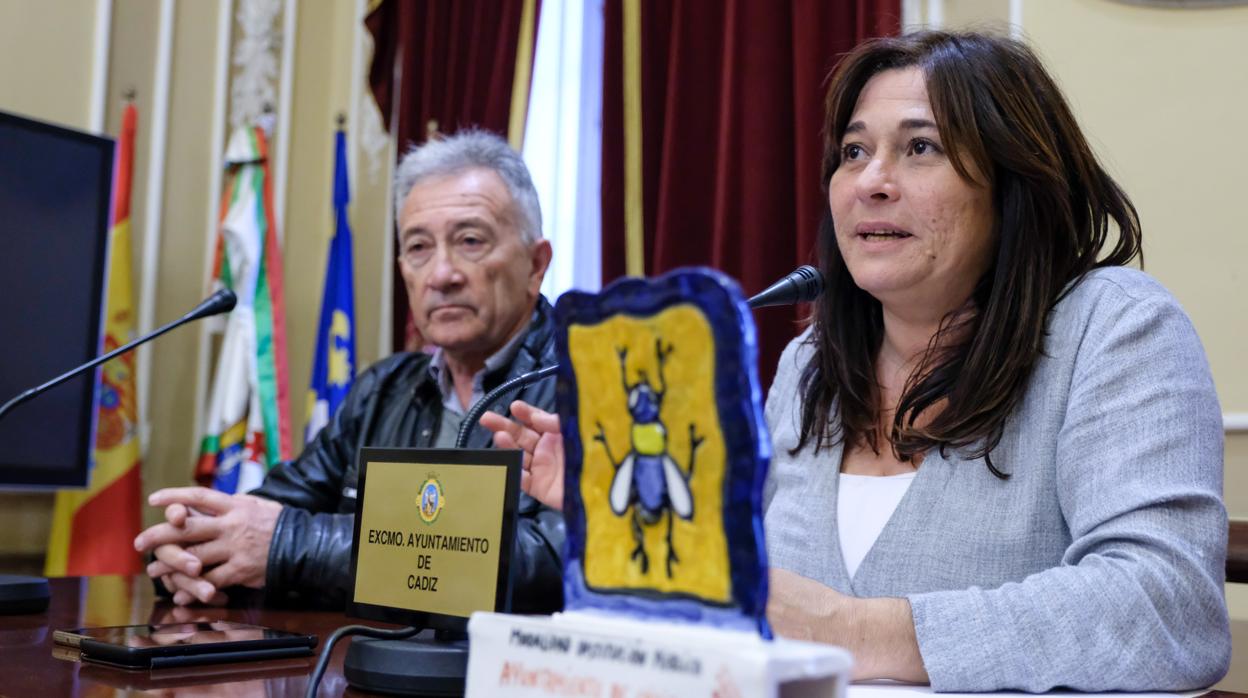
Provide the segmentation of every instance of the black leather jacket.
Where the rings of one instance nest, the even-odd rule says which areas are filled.
[[[359,447],[429,447],[435,442],[442,409],[442,396],[429,371],[430,356],[418,353],[401,353],[382,360],[357,377],[349,395],[334,416],[297,459],[274,466],[261,486],[250,493],[285,504],[277,521],[267,563],[266,592],[271,600],[292,600],[342,608],[351,587],[350,564],[358,473],[356,453]],[[517,541],[512,563],[514,574],[513,610],[519,612],[550,612],[562,608],[561,556],[565,535],[562,515],[522,493],[518,512]],[[527,335],[511,362],[483,379],[486,393],[511,377],[556,363],[552,307],[540,296]],[[490,409],[509,415],[507,407],[516,397],[547,410],[554,410],[555,380],[546,378],[504,399]],[[468,440],[472,449],[492,446],[491,434],[478,424]]]

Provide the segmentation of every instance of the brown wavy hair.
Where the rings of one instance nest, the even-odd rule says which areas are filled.
[[[996,247],[990,266],[974,287],[969,311],[947,315],[905,385],[887,438],[896,457],[906,462],[933,448],[962,450],[965,457],[983,459],[994,476],[1009,477],[992,463],[991,451],[999,443],[1006,420],[1020,402],[1034,366],[1042,353],[1049,312],[1086,272],[1097,267],[1126,265],[1141,255],[1141,235],[1137,212],[1127,195],[1098,162],[1062,94],[1033,51],[1019,41],[985,33],[928,31],[867,41],[845,56],[831,75],[826,101],[822,179],[825,189],[840,163],[842,137],[861,92],[870,78],[886,70],[917,67],[922,71],[941,140],[958,175],[975,184],[971,172],[984,173],[992,193]],[[855,285],[839,252],[831,216],[825,214],[820,231],[820,264],[828,289],[813,309],[813,356],[801,376],[802,410],[799,450],[813,440],[816,450],[841,440],[848,445],[867,445],[879,454],[878,424],[880,409],[875,364],[884,331],[881,303]],[[929,424],[916,426],[918,416],[941,402]],[[833,423],[833,402],[839,402],[839,424]]]

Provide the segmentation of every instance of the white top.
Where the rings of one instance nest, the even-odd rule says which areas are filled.
[[[848,575],[852,577],[880,534],[907,491],[918,471],[890,476],[871,476],[841,473],[837,498],[837,524],[842,555]]]

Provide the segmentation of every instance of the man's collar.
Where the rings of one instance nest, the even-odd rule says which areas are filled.
[[[507,365],[514,359],[529,332],[533,315],[530,321],[495,353],[486,358],[483,368],[473,375],[473,395],[469,405],[461,406],[456,392],[444,349],[438,346],[432,355],[429,366],[430,375],[441,394],[444,407],[461,414],[484,395],[483,385],[484,377]]]

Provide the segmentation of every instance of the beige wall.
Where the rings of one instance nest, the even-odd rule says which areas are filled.
[[[215,32],[220,4],[217,0],[177,3],[173,31],[163,211],[160,229],[154,316],[157,325],[179,315],[205,295],[208,222],[217,205],[209,200],[210,183],[214,177],[212,132],[215,101],[222,97],[214,91],[215,62],[225,59],[218,54]],[[196,368],[203,325],[172,332],[151,349],[152,384],[148,399],[152,430],[144,464],[144,490],[149,492],[160,487],[188,483],[196,430],[192,422],[195,414]],[[145,520],[152,523],[154,513],[147,510]],[[146,5],[153,12],[155,3],[132,0]]]
[[[1095,150],[1138,205],[1145,233],[1145,268],[1176,295],[1194,321],[1206,348],[1225,413],[1248,415],[1248,374],[1243,365],[1248,343],[1248,276],[1243,272],[1248,255],[1248,237],[1240,205],[1246,181],[1242,164],[1248,161],[1248,141],[1238,136],[1248,109],[1248,8],[1171,10],[1133,6],[1111,0],[1023,0],[1021,33],[1042,56],[1063,88]],[[1248,433],[1234,432],[1227,434],[1225,494],[1231,517],[1248,520]],[[1009,0],[944,0],[941,11],[948,26],[993,26],[1004,29],[1009,16]],[[925,17],[932,0],[920,2],[920,17]]]
[[[1248,372],[1242,369],[1248,335],[1248,281],[1241,272],[1248,246],[1241,204],[1245,181],[1243,163],[1248,161],[1248,140],[1240,138],[1248,103],[1248,7],[1215,11],[1182,11],[1136,8],[1095,0],[1064,0],[1027,4],[1025,27],[1059,75],[1102,156],[1136,199],[1150,235],[1146,236],[1147,268],[1175,291],[1202,333],[1226,411],[1248,412]],[[1070,14],[1078,12],[1080,21],[1071,22]]]
[[[357,22],[353,20],[354,2],[300,3],[298,13],[299,24],[295,54],[294,97],[289,160],[290,172],[286,218],[285,270],[288,308],[287,327],[291,337],[289,360],[292,394],[292,419],[300,445],[305,421],[305,401],[312,360],[312,348],[317,327],[329,242],[335,230],[332,205],[333,159],[333,135],[338,115],[349,116],[352,100],[351,58]],[[382,308],[380,293],[384,211],[368,210],[376,204],[378,190],[384,196],[386,181],[368,179],[357,172],[349,172],[356,197],[351,206],[356,286],[357,351],[364,366],[378,359],[377,339]],[[354,86],[367,89],[358,81]]]
[[[1205,345],[1225,412],[1248,414],[1248,372],[1244,365],[1248,344],[1248,237],[1242,208],[1245,186],[1244,163],[1248,162],[1248,140],[1241,137],[1248,98],[1248,7],[1216,10],[1168,10],[1134,7],[1104,0],[1032,0],[1024,4],[1024,30],[1057,75],[1100,156],[1137,203],[1144,228],[1145,268],[1173,291],[1192,318]],[[1228,435],[1226,502],[1233,517],[1248,518],[1248,433]]]
[[[96,3],[92,0],[77,0],[53,3],[30,3],[19,0],[0,0],[0,109],[81,129],[90,126],[95,15]],[[0,492],[0,552],[37,557],[46,546],[51,496],[46,494],[16,494]],[[38,71],[26,69],[33,64],[41,66]]]
[[[1146,270],[1169,288],[1188,311],[1205,345],[1225,413],[1248,415],[1248,374],[1243,364],[1248,344],[1248,236],[1240,205],[1246,181],[1242,164],[1248,161],[1248,141],[1238,136],[1248,104],[1248,8],[1171,10],[1133,6],[1112,0],[1023,0],[1021,33],[1042,56],[1064,90],[1096,152],[1138,205],[1144,230]],[[1225,497],[1231,517],[1248,520],[1248,432],[1231,432],[1226,436]],[[944,0],[939,11],[948,27],[983,27],[1008,30],[1010,0]],[[920,20],[926,17],[934,0],[918,2]]]
[[[367,97],[364,76],[352,81],[352,59],[358,21],[356,0],[322,0],[298,3],[288,153],[273,152],[274,158],[287,158],[289,176],[282,237],[293,433],[298,452],[329,240],[332,234],[333,134],[338,113],[349,114],[357,97]],[[214,111],[218,99],[229,99],[213,92],[216,67],[230,55],[218,55],[216,31],[221,3],[232,0],[175,1],[163,186],[156,230],[157,260],[152,301],[156,326],[180,316],[206,294],[209,224],[218,204],[208,199],[212,180]],[[91,105],[96,0],[0,0],[0,109],[86,129]],[[136,297],[141,293],[150,171],[161,154],[151,152],[160,3],[154,0],[113,0],[105,96],[105,133],[117,136],[123,92],[134,88],[139,119],[132,198],[133,267]],[[199,430],[196,428],[197,362],[201,353],[212,356],[215,339],[194,326],[170,333],[154,344],[150,360],[149,435],[143,468],[144,490],[189,483]],[[378,359],[390,147],[357,156],[363,173],[351,172],[354,199],[350,213],[354,235],[357,347],[361,368]],[[51,495],[35,493],[0,493],[0,556],[22,556],[36,564],[46,545]],[[359,119],[377,121],[376,109],[362,98],[355,104]],[[147,511],[146,520],[154,523],[159,513]]]
[[[1244,163],[1248,161],[1248,141],[1239,136],[1248,104],[1248,8],[1170,10],[1135,6],[1112,0],[1022,0],[1021,34],[1039,52],[1065,92],[1096,152],[1138,205],[1144,232],[1145,268],[1175,294],[1191,317],[1205,345],[1225,414],[1248,415],[1248,373],[1243,364],[1248,344],[1248,235],[1240,204],[1245,186]],[[935,2],[948,27],[984,27],[1009,30],[1010,0],[920,0],[917,19],[926,18]],[[1227,433],[1224,490],[1231,517],[1248,520],[1248,432]]]
[[[97,2],[93,0],[61,0],[57,2],[27,2],[23,0],[0,0],[0,93],[0,109],[81,129],[88,128],[91,110],[91,69],[93,62],[95,17]],[[38,70],[29,69],[37,64]]]

